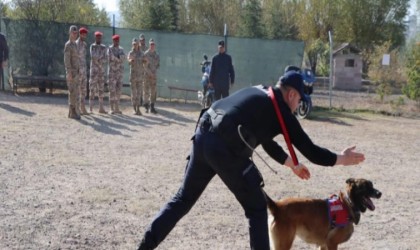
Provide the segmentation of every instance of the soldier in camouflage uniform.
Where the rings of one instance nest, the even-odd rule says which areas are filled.
[[[145,38],[144,34],[140,34],[139,36],[140,46],[140,50],[144,53],[146,52],[148,48],[147,47],[145,42]]]
[[[133,106],[135,115],[142,115],[140,110],[142,95],[142,84],[144,71],[143,67],[144,57],[144,53],[140,49],[139,40],[135,38],[131,41],[133,46],[131,50],[128,55],[128,62],[130,66],[130,73],[131,95],[132,104]]]
[[[155,50],[155,43],[153,39],[149,39],[149,49],[146,51],[145,56],[146,60],[144,64],[145,73],[144,95],[143,99],[145,103],[146,113],[150,112],[149,111],[149,107],[152,113],[156,114],[157,112],[154,105],[155,105],[157,94],[156,90],[157,84],[157,71],[159,67],[160,63],[160,59],[159,55]]]
[[[93,106],[95,95],[97,92],[99,100],[99,113],[105,114],[106,112],[103,105],[104,92],[105,76],[105,71],[104,64],[108,58],[106,57],[107,51],[107,47],[101,43],[102,39],[102,33],[98,31],[95,34],[95,42],[90,47],[91,62],[90,67],[90,79],[89,83],[90,93],[90,101],[89,99],[90,112],[93,112]]]
[[[126,56],[125,55],[123,48],[119,46],[120,35],[114,35],[112,38],[114,44],[110,46],[107,53],[109,65],[108,70],[108,83],[110,95],[110,98],[111,114],[119,114],[123,113],[119,110],[119,105],[122,87],[123,85],[124,61]]]
[[[79,86],[79,57],[77,49],[76,40],[78,35],[78,31],[76,26],[72,25],[69,30],[69,41],[66,42],[64,48],[64,64],[66,72],[66,76],[68,91],[69,110],[68,117],[74,119],[80,119],[80,115],[76,112]]]
[[[85,107],[85,100],[87,93],[87,65],[86,61],[87,49],[87,45],[85,41],[88,31],[86,28],[83,27],[79,29],[79,37],[76,41],[77,49],[78,47],[79,59],[79,92],[80,96],[79,103],[80,111],[79,109],[81,115],[87,115],[88,113]]]
[[[148,50],[146,49],[148,49],[146,45],[145,38],[144,34],[140,34],[139,37],[140,45],[140,49],[143,54]],[[143,106],[143,96],[144,86],[145,76],[145,72],[143,69],[143,73],[141,75],[141,82],[140,97],[141,95],[140,102],[140,106]],[[143,65],[142,66],[143,68]]]

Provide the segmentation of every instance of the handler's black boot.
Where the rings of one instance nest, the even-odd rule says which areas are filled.
[[[151,103],[151,113],[156,114],[158,113],[154,107],[154,103]]]
[[[137,250],[151,250],[154,249],[147,246],[146,245],[146,244],[144,237],[140,244]]]

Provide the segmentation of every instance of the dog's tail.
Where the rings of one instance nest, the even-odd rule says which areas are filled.
[[[263,191],[265,195],[266,203],[267,201],[267,206],[271,213],[271,214],[275,214],[276,209],[277,211],[277,206],[276,204],[269,196],[265,191]]]

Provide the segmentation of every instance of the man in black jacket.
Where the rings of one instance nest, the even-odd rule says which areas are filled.
[[[176,224],[193,206],[214,176],[218,175],[224,183],[235,196],[243,208],[249,224],[250,244],[251,249],[269,250],[269,241],[267,219],[267,210],[264,192],[262,188],[263,179],[251,157],[254,150],[257,146],[261,145],[268,155],[279,163],[287,166],[298,176],[302,179],[310,179],[310,173],[306,166],[301,163],[295,166],[291,158],[274,139],[278,135],[283,133],[276,114],[275,107],[280,109],[291,143],[308,159],[313,163],[324,166],[345,165],[357,165],[365,159],[363,154],[354,152],[355,147],[348,147],[340,153],[334,153],[327,149],[316,145],[312,141],[302,128],[293,113],[297,109],[300,99],[304,97],[303,89],[304,85],[302,75],[296,72],[287,72],[280,80],[278,85],[272,89],[276,103],[272,101],[268,87],[260,86],[245,88],[224,99],[214,103],[201,117],[193,138],[193,145],[185,173],[184,179],[178,192],[162,209],[145,232],[138,250],[153,249],[166,237]]]
[[[2,88],[3,90],[4,86],[4,77],[3,68],[5,68],[7,67],[7,63],[9,56],[9,51],[5,35],[1,33],[0,34],[0,80],[1,84],[0,85]]]
[[[213,87],[215,91],[214,96],[216,100],[229,96],[229,89],[234,83],[235,78],[235,74],[231,56],[225,52],[225,44],[222,39],[218,44],[218,54],[214,56],[212,60],[209,81],[210,86],[214,86]]]

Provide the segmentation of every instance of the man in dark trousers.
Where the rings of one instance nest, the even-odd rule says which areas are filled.
[[[5,35],[1,33],[0,34],[0,80],[1,84],[0,85],[3,89],[5,85],[4,86],[4,80],[3,69],[7,67],[7,63],[9,56],[9,51]]]
[[[357,165],[365,159],[363,154],[354,151],[355,147],[348,147],[340,153],[334,153],[327,149],[316,145],[303,130],[293,112],[297,109],[299,102],[304,96],[303,90],[304,86],[302,75],[296,72],[286,72],[277,85],[272,89],[262,86],[244,88],[230,96],[216,102],[201,116],[193,138],[193,144],[181,186],[176,194],[160,211],[146,230],[138,250],[154,249],[162,242],[182,217],[188,213],[214,176],[218,175],[224,183],[234,195],[243,208],[249,224],[250,244],[251,249],[262,250],[269,250],[269,241],[266,200],[262,187],[263,179],[251,157],[254,150],[257,146],[261,145],[268,155],[279,163],[287,166],[298,176],[302,179],[310,179],[310,173],[306,166],[302,163],[295,165],[290,157],[274,139],[278,134],[285,133],[281,128],[276,113],[275,106],[280,110],[291,142],[305,157],[315,164],[324,166],[345,165]],[[276,101],[270,99],[273,94]]]
[[[218,54],[214,56],[212,60],[209,81],[210,86],[214,86],[213,87],[215,91],[214,96],[216,100],[229,96],[229,89],[234,83],[235,78],[235,74],[231,56],[225,52],[225,43],[222,39],[218,44]]]

